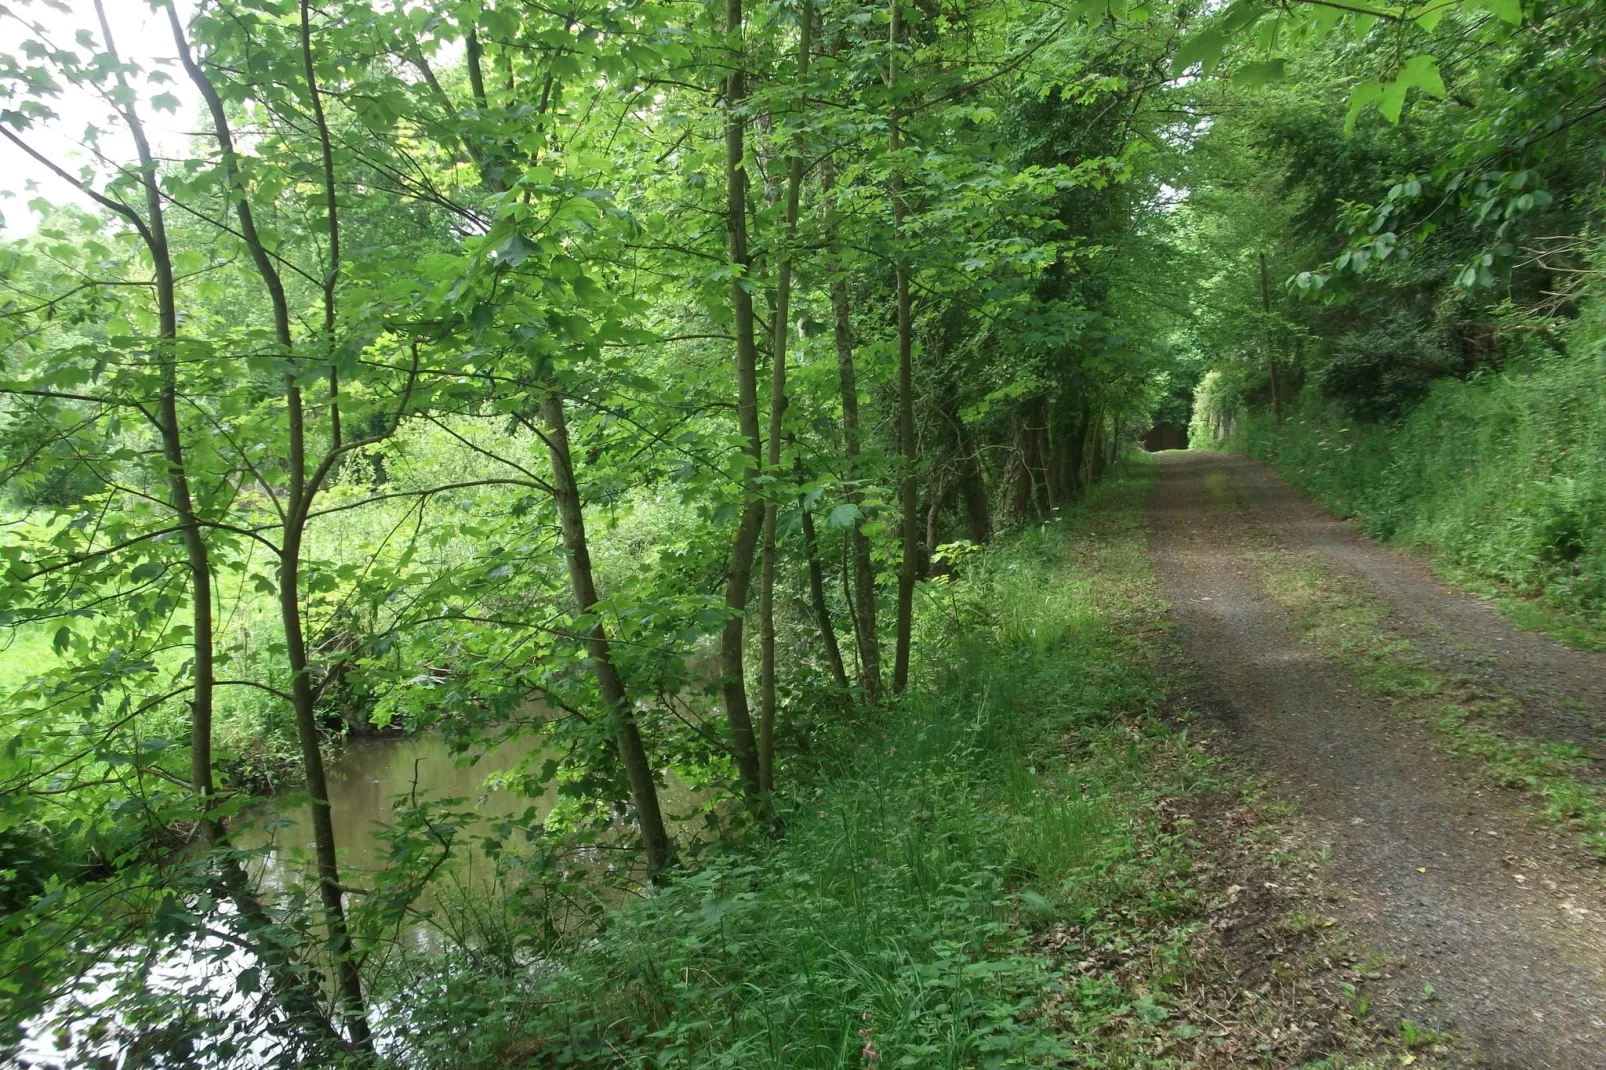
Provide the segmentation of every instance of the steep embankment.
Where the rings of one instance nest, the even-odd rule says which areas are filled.
[[[1238,1066],[1288,1067],[1334,1054],[1378,1067],[1392,1047],[1346,994],[1367,981],[1313,898],[1315,859],[1261,803],[1242,791],[1243,777],[1180,730],[1160,669],[1168,635],[1145,545],[1146,466],[1097,490],[1089,502],[959,561],[958,578],[929,586],[913,693],[816,738],[788,774],[806,785],[789,798],[783,839],[732,848],[616,915],[594,939],[544,950],[538,971],[455,968],[440,976],[433,1000],[414,1008],[410,1030],[458,1066],[506,1066],[511,1058],[583,1064],[721,1067]]]

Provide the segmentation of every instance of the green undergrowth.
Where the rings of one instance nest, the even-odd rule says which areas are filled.
[[[1361,424],[1308,390],[1295,399],[1280,430],[1266,412],[1242,415],[1226,445],[1271,463],[1329,510],[1355,518],[1371,535],[1429,552],[1447,577],[1495,600],[1518,625],[1588,649],[1606,649],[1606,352],[1599,341],[1576,340],[1570,356],[1531,361],[1469,381],[1442,379],[1405,418],[1389,423]]]
[[[413,977],[401,1024],[422,1064],[458,1066],[845,1067],[1178,1066],[1190,1061],[1179,1052],[1238,1042],[1189,1017],[1184,994],[1198,995],[1198,920],[1205,911],[1183,830],[1169,822],[1179,802],[1219,791],[1217,766],[1159,713],[1164,685],[1150,669],[1145,626],[1159,614],[1144,549],[1141,504],[1150,469],[1139,465],[1074,512],[967,557],[961,580],[933,582],[925,592],[916,680],[906,697],[821,737],[803,787],[783,801],[785,836],[720,853],[613,915],[594,937],[552,946],[513,969],[465,961],[424,983]],[[1082,955],[1119,962],[1119,968],[1092,968]]]
[[[1532,798],[1546,822],[1581,833],[1585,848],[1606,861],[1606,794],[1588,782],[1589,754],[1573,744],[1531,738],[1509,724],[1514,698],[1445,673],[1384,624],[1387,611],[1366,597],[1357,584],[1316,563],[1271,551],[1260,557],[1265,589],[1278,603],[1294,613],[1308,641],[1352,670],[1363,687],[1389,698],[1432,728],[1437,743],[1453,756],[1477,760],[1484,777],[1495,786],[1520,790]]]

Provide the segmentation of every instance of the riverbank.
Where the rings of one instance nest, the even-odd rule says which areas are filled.
[[[784,802],[785,837],[725,850],[612,916],[584,943],[528,938],[520,954],[398,963],[388,1004],[407,1008],[403,1027],[431,1063],[457,1067],[502,1066],[529,1059],[565,1065],[784,1067],[1053,1065],[1072,1057],[1104,1065],[1280,1065],[1382,1050],[1354,997],[1364,974],[1309,906],[1309,855],[1274,811],[1242,788],[1241,774],[1200,746],[1168,699],[1163,604],[1155,594],[1141,509],[1152,469],[1143,461],[1071,512],[965,559],[960,581],[927,589],[916,681],[904,702],[865,713],[816,742],[812,769]]]

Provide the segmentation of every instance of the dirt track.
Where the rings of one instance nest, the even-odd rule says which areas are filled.
[[[1363,582],[1392,613],[1388,624],[1448,671],[1475,676],[1520,695],[1520,729],[1537,736],[1573,740],[1599,753],[1606,716],[1606,656],[1577,652],[1510,627],[1496,611],[1445,586],[1415,558],[1374,544],[1304,500],[1262,465],[1216,453],[1163,453],[1150,507],[1153,551],[1183,653],[1196,671],[1194,703],[1221,718],[1234,742],[1284,794],[1297,801],[1313,832],[1333,845],[1334,912],[1364,946],[1389,958],[1390,1012],[1456,1034],[1452,1066],[1606,1068],[1606,903],[1600,867],[1570,848],[1570,836],[1539,831],[1515,797],[1480,789],[1465,762],[1449,759],[1300,638],[1295,621],[1264,595],[1252,556],[1268,547],[1311,555]]]

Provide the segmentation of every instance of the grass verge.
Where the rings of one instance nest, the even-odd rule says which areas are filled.
[[[1519,629],[1539,633],[1577,649],[1593,651],[1606,651],[1606,626],[1602,625],[1599,614],[1591,615],[1557,606],[1531,593],[1525,593],[1513,586],[1441,558],[1433,561],[1434,570],[1442,579],[1491,602]]]
[[[905,698],[817,739],[811,774],[785,801],[785,837],[729,850],[621,911],[590,939],[548,946],[516,967],[462,959],[424,985],[414,976],[404,1025],[423,1063],[471,1067],[517,1064],[650,1067],[1373,1066],[1397,1052],[1365,1019],[1365,973],[1303,891],[1318,866],[1166,710],[1167,685],[1155,668],[1164,615],[1144,549],[1142,465],[1066,516],[966,558],[962,580],[933,582],[923,608],[917,681]]]

